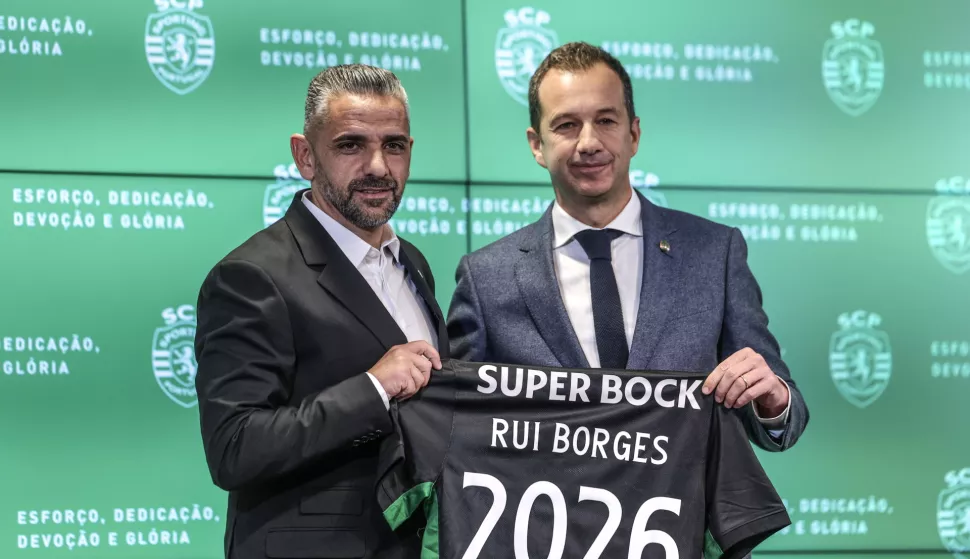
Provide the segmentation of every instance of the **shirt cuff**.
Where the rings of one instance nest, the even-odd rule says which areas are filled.
[[[366,372],[367,375],[373,383],[375,387],[379,393],[384,404],[386,410],[389,410],[389,400],[387,395],[385,391],[379,381],[370,373]]]
[[[777,437],[785,430],[787,426],[789,413],[791,402],[791,393],[790,388],[784,380],[779,378],[785,385],[788,392],[788,402],[784,410],[778,416],[771,418],[762,418],[758,413],[758,406],[752,401],[753,410],[756,417],[762,425]]]

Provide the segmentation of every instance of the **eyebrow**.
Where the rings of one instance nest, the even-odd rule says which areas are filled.
[[[606,107],[597,110],[595,114],[600,115],[607,114],[611,113],[618,116],[619,112],[617,108],[611,107]],[[575,117],[574,113],[567,112],[555,115],[550,121],[550,123],[554,122],[561,119],[566,118]]]
[[[367,135],[349,133],[340,135],[332,140],[332,143],[336,143],[346,141],[350,141],[363,143],[367,141]],[[396,141],[407,142],[408,138],[406,135],[400,134],[391,134],[381,137],[383,142]]]

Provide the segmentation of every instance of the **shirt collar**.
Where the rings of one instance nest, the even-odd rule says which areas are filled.
[[[554,234],[554,248],[559,248],[571,241],[575,235],[581,231],[593,228],[571,217],[556,201],[552,210],[552,215]],[[634,191],[629,201],[617,217],[604,228],[615,229],[627,234],[635,236],[642,236],[641,203],[637,195]]]
[[[311,191],[307,190],[302,197],[302,201],[311,213],[330,235],[355,267],[359,267],[369,252],[373,247],[353,232],[331,217],[314,204],[311,199]],[[381,250],[389,249],[395,260],[399,262],[400,241],[389,224],[386,224],[386,238],[381,245]]]

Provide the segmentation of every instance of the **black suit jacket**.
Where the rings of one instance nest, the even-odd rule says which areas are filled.
[[[203,443],[210,474],[216,486],[229,491],[225,545],[226,556],[234,559],[277,558],[418,558],[421,544],[415,529],[405,528],[392,534],[374,498],[379,440],[393,429],[380,394],[365,373],[393,346],[408,341],[376,295],[326,231],[303,204],[301,190],[282,219],[251,237],[217,264],[206,277],[199,294],[196,345],[198,371],[196,380]],[[437,324],[438,345],[443,359],[449,351],[444,320],[434,297],[434,280],[428,263],[414,246],[401,239],[401,259]]]

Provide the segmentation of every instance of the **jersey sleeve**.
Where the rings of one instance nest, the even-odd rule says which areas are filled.
[[[410,519],[418,509],[423,507],[428,522],[432,521],[431,515],[437,512],[435,486],[439,478],[452,435],[455,392],[453,382],[454,372],[447,361],[439,371],[433,371],[429,383],[412,398],[403,402],[391,401],[390,411],[393,428],[392,433],[382,440],[379,452],[377,499],[386,520],[392,529],[396,529]]]
[[[714,406],[710,433],[706,476],[708,541],[705,547],[705,557],[731,559],[743,557],[774,533],[791,524],[786,508],[760,463],[745,433],[738,410],[728,409],[721,405]]]

